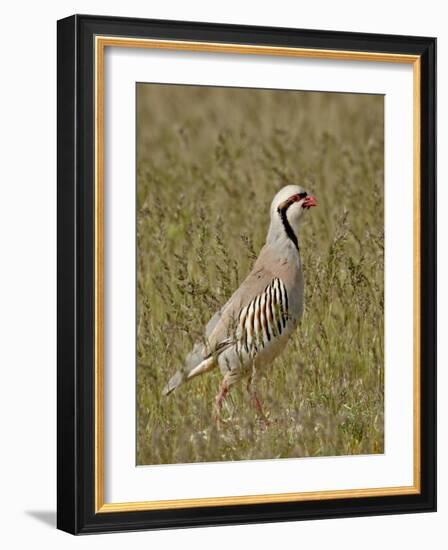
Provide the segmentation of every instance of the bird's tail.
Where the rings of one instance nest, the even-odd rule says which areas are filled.
[[[215,358],[212,356],[203,360],[196,366],[187,372],[187,371],[182,369],[177,371],[172,377],[166,385],[163,390],[163,395],[167,396],[183,383],[191,379],[212,369],[215,365]]]
[[[186,380],[186,375],[184,371],[180,370],[173,375],[169,381],[165,386],[162,392],[164,396],[167,396]]]

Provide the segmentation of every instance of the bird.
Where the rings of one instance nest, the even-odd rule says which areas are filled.
[[[270,223],[265,243],[250,273],[222,308],[214,314],[206,326],[203,339],[196,342],[181,368],[171,377],[163,390],[163,395],[168,396],[182,384],[215,368],[220,369],[223,379],[215,401],[215,418],[219,420],[223,403],[233,385],[243,379],[247,379],[247,388],[257,412],[267,422],[254,382],[257,373],[268,366],[280,355],[297,326],[304,310],[304,280],[298,239],[299,229],[306,210],[317,205],[317,198],[310,195],[299,185],[291,184],[285,186],[276,193],[270,205]]]

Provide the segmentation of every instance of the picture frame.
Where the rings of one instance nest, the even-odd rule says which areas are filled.
[[[434,38],[199,23],[75,15],[58,21],[58,248],[58,319],[57,450],[58,454],[57,527],[72,534],[269,522],[436,511],[436,42]],[[110,502],[105,499],[105,449],[104,338],[105,304],[104,277],[108,275],[103,253],[108,245],[104,222],[108,189],[105,185],[104,161],[107,117],[104,96],[107,74],[105,51],[109,48],[167,51],[234,56],[244,55],[253,60],[268,55],[273,61],[288,58],[348,62],[399,64],[412,66],[413,90],[413,166],[408,168],[413,172],[413,403],[412,407],[413,483],[401,486],[277,493],[199,498]]]

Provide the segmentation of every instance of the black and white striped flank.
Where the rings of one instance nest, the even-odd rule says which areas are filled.
[[[236,331],[237,347],[238,354],[246,354],[253,355],[277,338],[283,333],[286,327],[288,318],[288,297],[286,288],[282,281],[278,278],[274,278],[261,294],[257,296],[246,306],[239,313]]]

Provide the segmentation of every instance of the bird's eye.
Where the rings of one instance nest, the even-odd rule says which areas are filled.
[[[300,199],[300,200],[307,197],[307,193],[305,192],[301,192],[303,193],[299,193],[299,195],[298,195]]]

